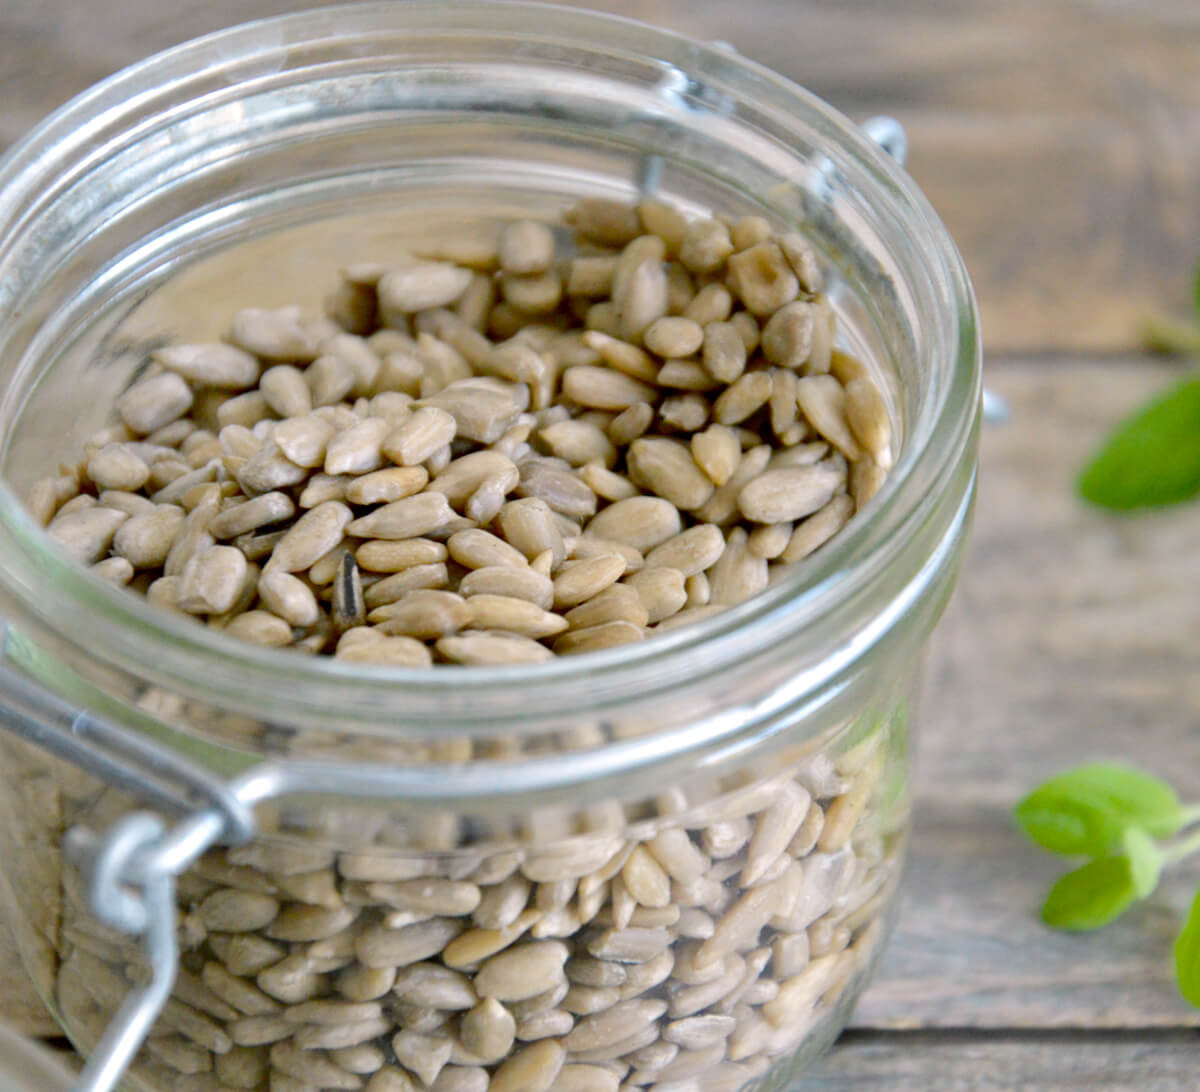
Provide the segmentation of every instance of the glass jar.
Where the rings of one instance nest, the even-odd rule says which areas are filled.
[[[61,1063],[44,1050],[24,1039],[8,1027],[0,1026],[0,1092],[69,1092],[71,1085],[71,1076]]]
[[[7,620],[6,665],[53,699],[72,740],[88,734],[70,711],[84,709],[108,726],[100,778],[17,738],[4,738],[1,843],[14,931],[32,979],[78,1049],[89,1054],[130,990],[152,973],[136,940],[92,916],[122,914],[128,887],[89,897],[98,833],[147,804],[188,803],[159,785],[184,770],[204,792],[232,777],[255,825],[251,840],[174,860],[180,976],[129,1077],[129,1088],[303,1090],[781,1089],[840,1032],[892,922],[909,813],[910,723],[922,651],[952,589],[975,491],[980,349],[971,289],[951,239],[910,180],[853,125],[802,89],[722,48],[592,13],[514,3],[359,4],[254,23],[183,46],[125,71],[63,108],[0,162],[0,429],[0,611]],[[382,669],[246,646],[111,587],[59,554],[20,503],[31,483],[104,423],[108,406],[165,337],[209,338],[238,306],[299,303],[316,308],[338,265],[382,258],[433,232],[466,240],[495,217],[548,215],[583,195],[630,198],[649,190],[686,209],[758,214],[805,232],[826,261],[843,347],[870,363],[904,438],[885,488],[835,540],[750,601],[645,643],[524,668]]]

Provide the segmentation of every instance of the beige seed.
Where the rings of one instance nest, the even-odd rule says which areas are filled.
[[[520,944],[487,959],[475,974],[474,985],[481,997],[490,997],[500,1001],[519,1001],[532,998],[565,982],[564,965],[569,954],[567,946],[556,939]]]
[[[483,444],[494,444],[514,423],[518,415],[529,406],[529,390],[522,384],[511,384],[488,376],[456,381],[429,398],[424,399],[424,405],[443,410],[455,419],[457,436]]]
[[[463,930],[462,923],[451,919],[435,918],[396,929],[389,929],[383,926],[371,926],[355,939],[355,952],[361,964],[373,968],[402,967],[433,957]]]
[[[745,486],[738,495],[738,506],[744,516],[755,523],[778,524],[802,518],[820,510],[830,501],[842,482],[841,476],[835,471],[821,465],[788,467],[767,470]]]
[[[618,258],[607,256],[581,256],[572,259],[568,267],[566,290],[569,295],[594,298],[611,295],[613,276]]]
[[[526,600],[547,611],[555,603],[555,585],[549,578],[531,568],[502,565],[481,568],[468,573],[460,582],[458,592],[466,598],[483,594],[509,597]]]
[[[378,281],[377,290],[380,307],[388,325],[399,325],[392,319],[396,316],[447,306],[459,298],[472,281],[472,272],[447,262],[415,262],[406,266],[386,272]]]
[[[852,379],[845,387],[845,410],[847,421],[855,437],[881,468],[888,469],[891,464],[891,428],[886,406],[877,388],[867,377]]]
[[[680,211],[665,202],[646,199],[638,203],[637,212],[644,230],[662,240],[667,254],[672,257],[677,255],[682,244],[687,228],[687,220]]]
[[[659,1000],[629,1000],[603,1012],[589,1016],[578,1022],[573,1030],[566,1036],[564,1043],[572,1054],[582,1054],[623,1042],[649,1026],[656,1039],[657,1030],[653,1023],[667,1011],[667,1003]]]
[[[396,602],[401,599],[410,591],[427,588],[445,588],[449,582],[449,577],[445,562],[436,562],[428,564],[412,566],[375,582],[368,587],[365,594],[365,605],[371,609]]]
[[[471,624],[473,609],[464,598],[451,592],[435,590],[418,590],[410,592],[401,600],[372,612],[371,618],[374,622],[378,616],[378,629],[386,635],[414,637],[423,640],[431,640],[451,635]]]
[[[283,908],[267,930],[267,935],[274,939],[297,943],[323,940],[341,933],[351,925],[358,915],[358,909],[344,906],[324,907],[292,903]]]
[[[814,375],[802,378],[797,385],[797,402],[802,412],[814,429],[853,462],[861,457],[861,450],[851,431],[847,420],[846,391],[833,375]]]
[[[289,1043],[276,1043],[270,1047],[270,1061],[272,1066],[281,1073],[316,1088],[324,1090],[333,1089],[357,1090],[363,1088],[362,1078],[343,1069],[328,1058],[316,1051],[306,1050]]]
[[[592,598],[568,611],[565,617],[571,628],[577,630],[613,622],[626,622],[639,629],[648,623],[647,611],[634,587],[626,584],[613,584]]]
[[[443,527],[457,517],[442,493],[426,492],[391,502],[345,525],[344,530],[357,537],[399,540],[419,537]]]
[[[385,1066],[373,1074],[366,1087],[366,1092],[419,1092],[419,1087],[415,1079],[402,1069],[390,1066]]]
[[[298,466],[285,458],[279,448],[272,442],[265,445],[240,467],[233,471],[237,481],[248,495],[255,495],[285,488],[305,480],[309,474],[308,469]],[[155,499],[164,500],[171,499],[167,489],[155,495]],[[178,483],[172,483],[171,492],[178,492]]]
[[[627,205],[613,200],[601,198],[582,198],[563,214],[564,221],[575,229],[579,235],[606,246],[623,247],[639,234],[641,225],[636,211]]]
[[[603,431],[594,424],[577,419],[556,422],[540,430],[538,434],[554,455],[565,460],[573,466],[582,467],[586,464],[598,462],[610,468],[616,461],[615,448]]]
[[[711,496],[715,485],[696,464],[688,447],[680,442],[660,437],[643,437],[634,441],[628,449],[627,458],[630,476],[635,483],[669,501],[677,508],[688,511],[701,507]]]
[[[281,618],[267,611],[257,610],[249,610],[235,616],[224,626],[224,632],[241,640],[267,647],[284,647],[291,644],[293,639],[292,627]]]
[[[687,599],[684,574],[676,569],[656,566],[646,568],[630,577],[626,583],[635,589],[648,615],[648,624],[654,625],[675,614],[685,606]]]
[[[498,245],[498,256],[501,269],[506,273],[519,274],[534,274],[544,272],[553,264],[555,253],[555,243],[552,231],[543,223],[527,220],[508,223],[500,234]]]
[[[716,605],[733,605],[740,603],[765,588],[768,582],[768,565],[766,561],[751,554],[747,546],[747,532],[739,527],[730,532],[724,552],[711,571],[711,602]]]
[[[761,316],[771,315],[797,296],[799,283],[777,243],[766,241],[732,255],[727,264],[729,286],[742,300],[749,312]]]
[[[487,1070],[479,1066],[470,1066],[448,1065],[429,1087],[428,1092],[488,1092],[489,1082]]]
[[[626,478],[606,468],[598,463],[592,463],[580,468],[578,472],[580,477],[597,496],[610,501],[622,500],[638,495],[638,489]]]
[[[387,666],[424,668],[432,665],[432,657],[427,647],[419,641],[407,636],[381,637],[379,639],[338,648],[334,658],[344,662],[367,663]]]
[[[116,401],[116,409],[125,425],[133,432],[140,435],[146,435],[164,427],[182,416],[190,409],[193,403],[193,393],[183,378],[171,372],[164,372],[141,380],[126,390]]]
[[[623,867],[621,875],[627,889],[634,899],[643,906],[654,908],[667,907],[670,903],[670,880],[667,874],[644,846],[638,846],[633,851]]]
[[[268,567],[286,572],[297,572],[308,568],[335,548],[340,543],[343,534],[351,525],[353,514],[346,505],[338,501],[327,501],[311,509],[298,519],[287,532],[273,551]]]
[[[414,1073],[426,1087],[431,1086],[448,1062],[453,1048],[453,1040],[447,1035],[425,1035],[415,1031],[403,1030],[392,1038],[392,1047],[398,1061]]]
[[[268,417],[269,413],[265,399],[260,391],[255,390],[222,400],[216,410],[216,427],[222,428],[235,424],[248,428]]]
[[[806,557],[831,538],[844,527],[854,512],[854,500],[843,494],[835,497],[819,511],[796,526],[780,558],[783,562],[794,562]]]
[[[506,540],[530,561],[547,550],[552,551],[556,565],[566,558],[566,548],[552,511],[545,501],[537,498],[525,498],[506,503],[500,511],[497,522]]]
[[[488,1092],[547,1092],[554,1085],[567,1057],[567,1051],[555,1039],[543,1039],[524,1047],[511,1056],[496,1070],[487,1086]]]
[[[516,1021],[500,1002],[493,998],[487,998],[462,1017],[459,1032],[461,1041],[466,1050],[486,1064],[491,1064],[501,1060],[511,1051],[515,1039]]]
[[[682,522],[678,509],[667,500],[656,497],[636,497],[614,503],[596,515],[587,525],[588,537],[611,540],[631,546],[644,553],[681,532]]]
[[[151,357],[157,363],[186,380],[199,386],[243,391],[256,383],[260,370],[259,362],[253,355],[233,346],[218,342],[197,344],[179,344],[167,346],[152,353]]]
[[[627,621],[619,620],[597,624],[593,626],[576,629],[557,638],[554,644],[554,651],[560,655],[570,655],[599,650],[637,642],[645,638],[645,632],[643,628]]]
[[[679,249],[679,259],[691,272],[704,274],[715,272],[734,250],[727,227],[717,219],[701,218],[688,224]]]
[[[449,554],[457,562],[467,568],[474,569],[500,565],[522,567],[527,565],[528,561],[524,554],[502,539],[482,529],[467,529],[451,535],[447,542]]]
[[[437,643],[437,651],[448,660],[455,663],[478,666],[497,666],[543,662],[554,658],[551,650],[532,639],[509,633],[483,633],[469,632],[458,636],[441,638]]]
[[[217,540],[227,540],[288,519],[294,514],[295,506],[287,494],[277,491],[263,494],[225,509],[213,517],[208,527],[209,533]]]
[[[316,353],[315,345],[305,328],[301,308],[288,306],[272,310],[249,307],[236,314],[231,325],[230,339],[234,344],[260,358],[275,361],[311,361]]]
[[[110,443],[102,447],[89,458],[87,464],[87,475],[101,489],[133,491],[141,488],[150,477],[150,468],[128,446],[118,443]]]
[[[561,632],[569,626],[565,618],[547,611],[526,600],[491,594],[478,594],[467,600],[467,605],[470,612],[470,625],[477,629],[505,631],[536,639],[548,637]]]
[[[556,609],[563,610],[576,606],[592,598],[617,581],[626,572],[626,559],[619,554],[602,554],[596,557],[567,562],[560,570],[553,583],[553,604]]]
[[[259,579],[258,592],[263,604],[270,610],[292,626],[305,627],[315,624],[320,614],[320,609],[311,589],[300,579],[280,569],[268,569]]]
[[[248,564],[243,554],[232,546],[210,546],[189,559],[181,572],[176,602],[180,609],[189,613],[218,614],[231,610],[242,590]]]
[[[856,511],[861,510],[877,493],[886,479],[886,471],[871,458],[865,456],[853,465],[850,483],[850,491],[856,503]]]
[[[116,586],[124,586],[130,583],[134,576],[134,568],[127,559],[120,557],[110,557],[91,566],[91,571],[105,581]]]
[[[520,313],[528,315],[538,315],[554,311],[561,301],[563,289],[562,282],[554,271],[550,270],[542,273],[523,276],[503,272],[500,278],[500,287],[506,303]]]
[[[582,365],[567,369],[562,380],[563,392],[580,405],[607,410],[623,410],[640,403],[651,403],[657,400],[657,389],[612,369],[596,366]]]
[[[813,347],[817,310],[812,304],[805,301],[793,301],[775,311],[763,328],[761,344],[763,353],[769,361],[786,369],[799,369],[808,362]]]
[[[788,263],[798,278],[802,289],[810,295],[820,292],[823,286],[821,271],[816,255],[811,246],[803,236],[798,233],[783,233],[778,238],[778,243]]]
[[[698,351],[705,340],[705,331],[699,324],[688,318],[673,316],[665,316],[655,320],[645,330],[643,337],[647,349],[663,357],[676,358],[687,357]]]
[[[584,334],[582,339],[585,346],[596,351],[604,362],[617,371],[633,379],[649,384],[655,384],[659,370],[659,365],[649,354],[639,347],[619,338],[600,331],[590,330]]]
[[[155,506],[152,511],[136,515],[120,523],[116,530],[112,543],[115,552],[130,562],[135,569],[154,569],[164,564],[173,543],[183,528],[186,517],[182,509],[172,505]]]
[[[281,364],[270,368],[264,372],[259,382],[259,389],[266,401],[268,407],[282,418],[305,417],[312,409],[312,396],[304,374],[294,366]]]
[[[375,540],[363,543],[355,552],[356,560],[361,568],[372,572],[385,573],[398,572],[413,566],[430,564],[447,560],[448,554],[447,545],[431,540],[418,538],[400,541]]]
[[[213,892],[200,903],[196,911],[207,928],[212,931],[229,932],[251,932],[265,927],[273,921],[279,912],[279,903],[274,899],[262,894],[227,889]]]
[[[769,401],[772,390],[772,381],[770,373],[758,371],[744,374],[733,383],[717,398],[713,408],[713,416],[718,423],[725,425],[737,424],[745,420]]]
[[[383,463],[381,444],[391,428],[391,422],[381,418],[368,418],[336,435],[327,443],[324,471],[330,475],[353,474],[362,474],[378,469]]]
[[[306,468],[320,467],[324,462],[327,444],[337,431],[330,423],[312,414],[282,421],[273,430],[272,439],[286,458],[297,465]]]
[[[726,425],[715,424],[691,436],[691,450],[694,461],[716,486],[722,486],[730,479],[740,462],[742,453],[741,445],[736,432]]]
[[[702,357],[704,368],[713,378],[725,383],[733,383],[744,372],[748,355],[748,350],[736,326],[727,321],[714,321],[704,327],[703,352]]]
[[[462,508],[473,494],[493,478],[499,479],[499,489],[503,495],[515,488],[521,474],[510,458],[494,450],[484,450],[470,453],[454,460],[432,480],[429,486],[430,491],[443,493],[454,508]]]
[[[720,528],[710,524],[699,524],[688,529],[658,545],[647,555],[646,564],[648,569],[658,567],[676,570],[688,577],[704,572],[717,562],[725,548],[725,540]]]

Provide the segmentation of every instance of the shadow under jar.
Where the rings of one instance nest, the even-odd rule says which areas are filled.
[[[255,23],[184,46],[123,72],[58,112],[0,163],[0,610],[7,621],[6,662],[49,692],[223,779],[261,764],[323,770],[320,789],[262,801],[251,841],[209,851],[177,880],[181,966],[171,998],[128,1076],[129,1088],[482,1092],[781,1089],[835,1038],[870,974],[890,925],[908,821],[911,713],[922,651],[953,586],[974,495],[980,350],[970,286],[949,236],[910,181],[853,125],[801,89],[727,51],[618,19],[522,4],[360,4]],[[868,362],[890,403],[900,454],[880,494],[833,541],[747,602],[644,643],[527,667],[388,669],[255,648],[158,609],[72,564],[27,514],[19,498],[104,424],[113,401],[164,340],[215,338],[240,306],[319,305],[339,269],[519,216],[553,220],[580,196],[635,199],[648,192],[692,213],[756,214],[807,236],[826,264],[841,346]],[[122,788],[5,735],[0,824],[10,916],[32,980],[85,1056],[147,970],[137,940],[98,923],[63,844],[70,829],[102,830],[144,804]],[[397,775],[395,794],[368,798],[355,788],[381,770]]]

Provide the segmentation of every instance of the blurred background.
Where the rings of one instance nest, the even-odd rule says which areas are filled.
[[[1115,422],[1189,366],[1146,354],[1139,325],[1151,313],[1187,316],[1200,252],[1200,3],[1195,0],[809,0],[597,0],[576,5],[637,18],[704,40],[720,40],[804,85],[855,119],[891,113],[909,132],[909,168],[958,241],[975,282],[982,314],[989,385],[1011,404],[1011,421],[986,429],[974,541],[960,587],[935,642],[922,727],[916,831],[903,919],[882,971],[837,1051],[806,1087],[914,1089],[1193,1088],[1199,1014],[1179,999],[1170,977],[1170,947],[1198,876],[1185,872],[1103,934],[1082,938],[1051,933],[1038,922],[1037,908],[1059,865],[1023,842],[1010,821],[1011,805],[1032,786],[1062,768],[1096,756],[1128,758],[1172,779],[1187,800],[1200,799],[1200,506],[1120,520],[1084,507],[1072,491],[1079,467]],[[299,0],[216,0],[203,4],[146,0],[0,0],[0,149],[68,98],[132,61],[188,38],[248,19],[318,5]],[[37,1035],[53,1031],[10,958],[0,958],[0,1019]]]

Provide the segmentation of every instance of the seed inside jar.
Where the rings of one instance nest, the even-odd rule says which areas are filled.
[[[229,317],[226,341],[165,345],[114,405],[114,423],[88,441],[78,461],[34,486],[30,504],[55,540],[105,579],[249,642],[378,664],[516,664],[636,642],[740,601],[831,539],[877,492],[893,460],[894,435],[886,401],[867,367],[834,346],[833,318],[812,249],[796,231],[777,235],[763,218],[688,220],[660,201],[628,206],[587,199],[565,214],[575,240],[563,245],[549,223],[517,221],[501,225],[493,247],[467,256],[431,240],[422,258],[346,270],[321,317],[294,308],[249,308]]]
[[[114,423],[88,441],[77,463],[35,485],[30,506],[55,540],[106,580],[245,641],[358,663],[397,667],[524,665],[634,643],[739,603],[833,538],[881,486],[896,445],[886,400],[867,367],[834,346],[833,315],[811,247],[758,218],[688,220],[668,205],[585,200],[564,215],[575,241],[547,222],[502,224],[494,247],[469,254],[432,240],[419,260],[345,270],[322,317],[288,307],[230,315],[226,342],[165,346],[115,405]],[[881,909],[893,890],[901,841],[879,815],[886,718],[868,741],[721,783],[694,802],[672,788],[644,808],[608,801],[582,824],[555,814],[528,816],[522,837],[481,835],[454,814],[352,834],[354,850],[263,836],[245,846],[211,852],[179,881],[183,971],[137,1070],[155,1087],[309,1092],[329,1088],[390,1092],[670,1092],[748,1089],[834,1014],[879,946]],[[56,1000],[85,1044],[116,1009],[136,971],[131,942],[96,926],[65,881]],[[437,761],[472,758],[471,741],[446,740]]]

